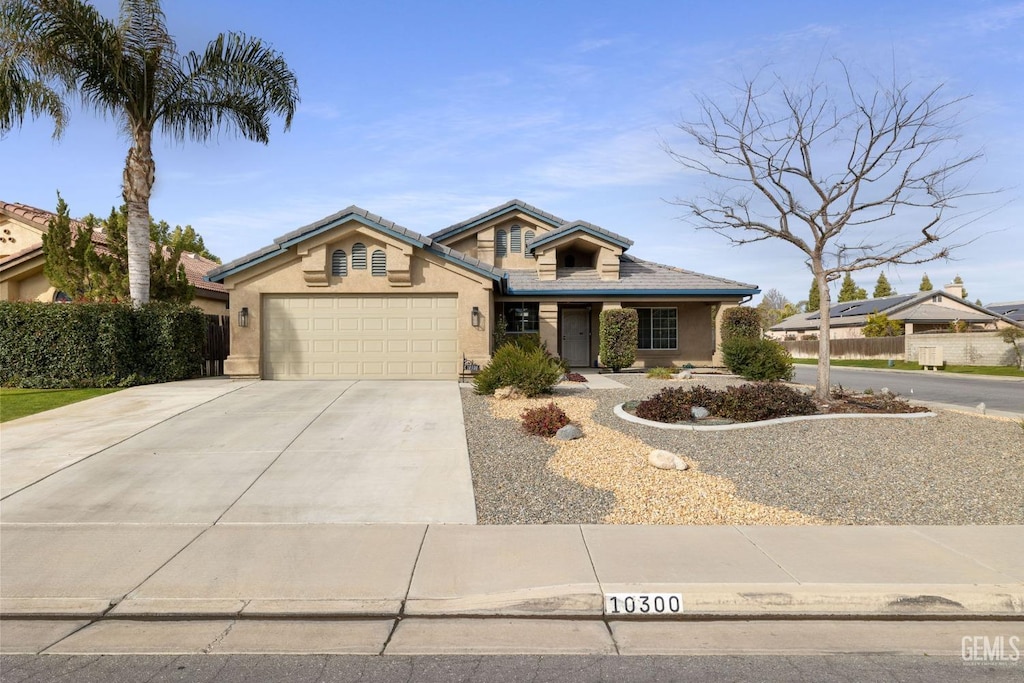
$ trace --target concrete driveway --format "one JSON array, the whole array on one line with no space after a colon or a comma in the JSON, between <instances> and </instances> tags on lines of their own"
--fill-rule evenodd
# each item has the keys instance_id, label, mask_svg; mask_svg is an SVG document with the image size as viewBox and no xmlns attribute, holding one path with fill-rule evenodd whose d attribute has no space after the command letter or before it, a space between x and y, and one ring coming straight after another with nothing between
<instances>
[{"instance_id":1,"label":"concrete driveway","mask_svg":"<svg viewBox=\"0 0 1024 683\"><path fill-rule=\"evenodd\" d=\"M135 388L5 424L0 455L3 485L0 515L5 523L89 524L338 523L475 523L475 508L458 385L454 382L317 381L303 382L235 382L228 380L201 380Z\"/></svg>"}]
</instances>

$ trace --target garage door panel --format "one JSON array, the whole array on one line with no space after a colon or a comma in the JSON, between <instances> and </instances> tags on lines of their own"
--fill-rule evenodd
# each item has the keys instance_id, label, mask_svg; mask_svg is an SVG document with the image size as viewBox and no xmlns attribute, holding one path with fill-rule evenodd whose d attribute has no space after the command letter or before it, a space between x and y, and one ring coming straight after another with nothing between
<instances>
[{"instance_id":1,"label":"garage door panel","mask_svg":"<svg viewBox=\"0 0 1024 683\"><path fill-rule=\"evenodd\" d=\"M269 378L407 378L426 379L437 378L454 379L457 375L457 299L453 297L322 296L310 297L267 296L264 303L264 375Z\"/></svg>"}]
</instances>

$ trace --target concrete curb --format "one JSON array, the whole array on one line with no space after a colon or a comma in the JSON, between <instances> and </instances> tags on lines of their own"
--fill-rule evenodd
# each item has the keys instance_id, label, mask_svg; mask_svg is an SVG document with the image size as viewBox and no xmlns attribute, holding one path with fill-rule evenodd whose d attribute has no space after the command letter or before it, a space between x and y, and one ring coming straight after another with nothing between
<instances>
[{"instance_id":1,"label":"concrete curb","mask_svg":"<svg viewBox=\"0 0 1024 683\"><path fill-rule=\"evenodd\" d=\"M897 414L873 414L869 413L857 414L843 413L845 414L799 416L779 418L755 422L730 424L726 425L706 425L670 424L643 419L630 414L623 409L623 404L617 404L613 410L615 415L626 421L656 428L672 430L703 431L726 431L755 428L773 425L803 421L845 419L912 419L938 416L933 412L928 412Z\"/></svg>"},{"instance_id":2,"label":"concrete curb","mask_svg":"<svg viewBox=\"0 0 1024 683\"><path fill-rule=\"evenodd\" d=\"M676 614L607 613L601 592L587 592L584 587L540 587L494 595L475 595L442 600L421 600L381 601L374 605L364 602L357 607L348 601L236 600L124 600L112 610L95 600L55 599L5 599L0 610L1 619L69 619L190 620L292 618L346 620L350 619L418 617L441 618L536 618L676 621L680 620L736 618L753 619L834 618L880 619L954 618L959 619L1024 619L1024 586L1018 584L972 585L954 584L733 584L645 584L642 588L628 584L604 586L608 593L628 593L638 591L681 594L683 610Z\"/></svg>"},{"instance_id":3,"label":"concrete curb","mask_svg":"<svg viewBox=\"0 0 1024 683\"><path fill-rule=\"evenodd\" d=\"M1024 378L993 375L959 373L939 371L917 370L909 370L893 368L863 368L859 367L831 365L831 369L871 372L889 372L920 376L922 375L931 376L939 376L960 379L976 379L1000 381L1009 381L1024 382ZM811 367L817 367L817 364L800 363L796 365Z\"/></svg>"}]
</instances>

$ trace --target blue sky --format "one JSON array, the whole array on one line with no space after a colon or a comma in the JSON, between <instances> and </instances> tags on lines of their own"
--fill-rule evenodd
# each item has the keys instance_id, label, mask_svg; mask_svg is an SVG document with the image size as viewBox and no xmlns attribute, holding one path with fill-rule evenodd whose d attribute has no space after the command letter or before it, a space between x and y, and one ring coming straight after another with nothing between
<instances>
[{"instance_id":1,"label":"blue sky","mask_svg":"<svg viewBox=\"0 0 1024 683\"><path fill-rule=\"evenodd\" d=\"M299 77L302 104L289 133L277 121L268 147L223 134L205 144L162 140L156 145L157 183L150 208L155 218L194 226L225 262L263 246L275 237L353 204L426 234L515 197L569 220L584 219L633 238L637 257L778 289L794 301L806 298L811 279L800 252L786 244L761 243L736 249L712 232L694 230L671 200L699 194L705 180L672 161L661 146L687 144L676 123L696 115L694 92L722 96L728 86L766 66L787 76L832 55L879 74L891 70L923 87L944 82L950 96L971 95L961 108L963 151L982 149L987 157L970 176L972 190L1005 190L965 206L980 214L960 235L975 240L956 253L957 260L889 270L887 278L901 292L916 291L923 271L939 287L960 273L970 296L988 302L1024 299L1024 1L837 2L624 1L328 2L309 0L165 0L168 23L182 50L199 49L219 31L236 30L259 36L282 52ZM0 141L0 199L53 209L59 189L75 215L106 212L120 201L121 171L128 144L111 121L76 110L62 140L52 142L50 121L32 120ZM871 293L878 271L857 272L854 279ZM915 232L920 227L896 217L885 230ZM96 6L113 17L117 2L102 0Z\"/></svg>"}]
</instances>

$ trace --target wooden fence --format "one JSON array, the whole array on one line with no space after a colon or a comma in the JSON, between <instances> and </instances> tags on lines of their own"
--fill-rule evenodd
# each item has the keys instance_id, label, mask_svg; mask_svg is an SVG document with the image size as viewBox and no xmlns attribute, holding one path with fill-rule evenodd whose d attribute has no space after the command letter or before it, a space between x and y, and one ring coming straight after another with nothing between
<instances>
[{"instance_id":1,"label":"wooden fence","mask_svg":"<svg viewBox=\"0 0 1024 683\"><path fill-rule=\"evenodd\" d=\"M204 356L203 375L209 377L220 376L224 375L224 362L228 356L230 345L230 317L219 315L207 315L207 332L204 347Z\"/></svg>"},{"instance_id":2,"label":"wooden fence","mask_svg":"<svg viewBox=\"0 0 1024 683\"><path fill-rule=\"evenodd\" d=\"M830 350L831 358L836 359L892 359L903 360L905 352L905 336L892 337L836 339L831 340ZM816 358L818 354L818 340L813 340L781 341L794 358Z\"/></svg>"}]
</instances>

